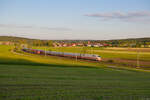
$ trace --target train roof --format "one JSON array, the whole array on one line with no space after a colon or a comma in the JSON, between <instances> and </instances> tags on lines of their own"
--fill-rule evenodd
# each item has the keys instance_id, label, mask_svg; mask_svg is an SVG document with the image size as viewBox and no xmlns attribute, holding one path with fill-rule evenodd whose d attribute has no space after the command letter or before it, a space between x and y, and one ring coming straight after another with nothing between
<instances>
[{"instance_id":1,"label":"train roof","mask_svg":"<svg viewBox=\"0 0 150 100\"><path fill-rule=\"evenodd\" d=\"M97 57L101 57L99 55L95 54L84 54L76 53L64 52L51 51L46 51L48 54L48 52L57 53L59 54L60 53L71 55L79 56L79 55L83 56L87 56L92 57L90 56L94 57L92 56ZM30 49L32 50L44 51L45 50L36 49ZM23 48L25 49L29 49L31 48Z\"/></svg>"}]
</instances>

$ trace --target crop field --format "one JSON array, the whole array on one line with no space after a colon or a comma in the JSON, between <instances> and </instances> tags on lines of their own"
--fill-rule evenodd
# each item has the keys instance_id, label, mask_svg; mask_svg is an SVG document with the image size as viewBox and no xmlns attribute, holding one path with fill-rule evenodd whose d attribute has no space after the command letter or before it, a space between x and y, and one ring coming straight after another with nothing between
<instances>
[{"instance_id":1,"label":"crop field","mask_svg":"<svg viewBox=\"0 0 150 100\"><path fill-rule=\"evenodd\" d=\"M52 47L51 48L45 47L34 47L36 48L46 50L56 51L63 52L71 52L84 53L93 54L97 54L101 56L103 61L105 62L109 62L110 59L111 61L112 59L113 63L125 65L129 66L136 67L137 63L137 54L139 57L140 67L145 69L149 69L150 67L150 48L102 48L80 47L54 47L56 48Z\"/></svg>"},{"instance_id":2,"label":"crop field","mask_svg":"<svg viewBox=\"0 0 150 100\"><path fill-rule=\"evenodd\" d=\"M125 67L120 65L113 67L108 67L114 65L105 63L93 62L81 60L77 60L60 57L39 55L31 54L20 52L12 52L11 50L14 46L8 46L0 45L0 100L146 100L150 99L150 71L146 71L142 69L138 69ZM107 50L94 48L92 51L88 49L87 53L93 52L98 54L105 58L110 58L110 57L118 59L118 57L121 59L131 59L135 60L136 58L136 51L123 51L118 55L116 52L115 54L107 53L108 51L115 52L115 50ZM81 48L50 48L40 47L40 49L71 52L80 52ZM149 62L150 56L149 52L142 52L140 60ZM133 55L124 53L125 52L129 53L133 52ZM135 58L129 58L134 56Z\"/></svg>"}]
</instances>

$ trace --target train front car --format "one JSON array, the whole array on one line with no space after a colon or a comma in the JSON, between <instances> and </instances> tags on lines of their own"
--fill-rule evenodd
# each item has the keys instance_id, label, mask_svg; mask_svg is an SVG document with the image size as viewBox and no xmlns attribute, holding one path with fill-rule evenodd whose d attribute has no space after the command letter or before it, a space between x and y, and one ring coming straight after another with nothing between
<instances>
[{"instance_id":1,"label":"train front car","mask_svg":"<svg viewBox=\"0 0 150 100\"><path fill-rule=\"evenodd\" d=\"M93 60L98 61L102 60L101 59L101 57L97 55L93 54L94 55L90 54L80 54L81 56L80 55L81 59Z\"/></svg>"},{"instance_id":2,"label":"train front car","mask_svg":"<svg viewBox=\"0 0 150 100\"><path fill-rule=\"evenodd\" d=\"M93 54L92 56L92 60L93 59L97 61L101 61L101 57L98 55Z\"/></svg>"},{"instance_id":3,"label":"train front car","mask_svg":"<svg viewBox=\"0 0 150 100\"><path fill-rule=\"evenodd\" d=\"M101 61L102 60L101 57L102 56L96 55L96 59L97 61Z\"/></svg>"}]
</instances>

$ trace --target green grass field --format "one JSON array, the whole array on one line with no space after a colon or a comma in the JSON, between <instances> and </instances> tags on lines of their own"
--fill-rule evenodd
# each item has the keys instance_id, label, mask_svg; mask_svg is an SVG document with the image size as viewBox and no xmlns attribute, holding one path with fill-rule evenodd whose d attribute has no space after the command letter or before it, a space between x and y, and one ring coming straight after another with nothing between
<instances>
[{"instance_id":1,"label":"green grass field","mask_svg":"<svg viewBox=\"0 0 150 100\"><path fill-rule=\"evenodd\" d=\"M14 47L8 46L0 46L0 100L146 100L150 99L150 73L140 69L126 68L119 66L114 67L116 68L108 68L112 65L102 63L92 62L81 60L75 61L77 60L60 57L43 56L25 53L14 53L9 50Z\"/></svg>"}]
</instances>

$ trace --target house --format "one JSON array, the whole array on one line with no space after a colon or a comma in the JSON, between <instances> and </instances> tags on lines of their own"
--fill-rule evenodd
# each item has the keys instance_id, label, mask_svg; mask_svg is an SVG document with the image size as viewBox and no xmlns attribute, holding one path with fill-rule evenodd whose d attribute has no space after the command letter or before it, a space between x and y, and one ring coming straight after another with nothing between
<instances>
[{"instance_id":1,"label":"house","mask_svg":"<svg viewBox=\"0 0 150 100\"><path fill-rule=\"evenodd\" d=\"M108 44L103 44L104 47L105 45L105 47L110 45Z\"/></svg>"},{"instance_id":2,"label":"house","mask_svg":"<svg viewBox=\"0 0 150 100\"><path fill-rule=\"evenodd\" d=\"M76 45L74 42L71 46L75 47Z\"/></svg>"},{"instance_id":3,"label":"house","mask_svg":"<svg viewBox=\"0 0 150 100\"><path fill-rule=\"evenodd\" d=\"M98 43L98 45L97 43L98 47L103 47L105 45Z\"/></svg>"},{"instance_id":4,"label":"house","mask_svg":"<svg viewBox=\"0 0 150 100\"><path fill-rule=\"evenodd\" d=\"M89 47L93 46L90 44L85 45L88 47Z\"/></svg>"},{"instance_id":5,"label":"house","mask_svg":"<svg viewBox=\"0 0 150 100\"><path fill-rule=\"evenodd\" d=\"M62 43L61 46L63 47L67 47L67 44L66 43Z\"/></svg>"},{"instance_id":6,"label":"house","mask_svg":"<svg viewBox=\"0 0 150 100\"><path fill-rule=\"evenodd\" d=\"M93 47L100 47L96 44L94 44Z\"/></svg>"},{"instance_id":7,"label":"house","mask_svg":"<svg viewBox=\"0 0 150 100\"><path fill-rule=\"evenodd\" d=\"M84 46L84 44L82 43L77 43L77 46Z\"/></svg>"}]
</instances>

